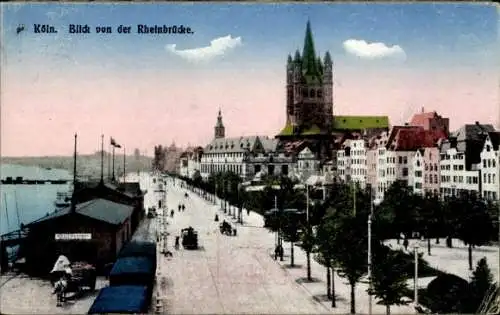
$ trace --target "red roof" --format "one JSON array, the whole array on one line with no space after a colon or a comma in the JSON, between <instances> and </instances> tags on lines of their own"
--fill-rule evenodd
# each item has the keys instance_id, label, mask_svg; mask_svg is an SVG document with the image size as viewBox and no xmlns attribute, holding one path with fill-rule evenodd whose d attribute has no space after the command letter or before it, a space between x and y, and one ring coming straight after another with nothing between
<instances>
[{"instance_id":1,"label":"red roof","mask_svg":"<svg viewBox=\"0 0 500 315\"><path fill-rule=\"evenodd\" d=\"M391 144L391 149L399 151L415 151L420 148L431 147L436 146L438 140L442 138L446 138L446 134L440 130L431 131L427 130L401 129L399 131L395 140L395 143Z\"/></svg>"},{"instance_id":2,"label":"red roof","mask_svg":"<svg viewBox=\"0 0 500 315\"><path fill-rule=\"evenodd\" d=\"M424 113L416 114L412 117L410 124L410 125L415 126L424 126L428 121L428 120L433 118L437 116L437 114L434 110L433 112Z\"/></svg>"}]
</instances>

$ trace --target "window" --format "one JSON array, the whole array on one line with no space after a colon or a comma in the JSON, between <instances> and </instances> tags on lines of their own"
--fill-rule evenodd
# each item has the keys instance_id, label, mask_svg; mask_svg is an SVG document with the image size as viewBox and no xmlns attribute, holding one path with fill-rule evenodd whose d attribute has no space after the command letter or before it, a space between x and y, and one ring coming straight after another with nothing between
<instances>
[{"instance_id":1,"label":"window","mask_svg":"<svg viewBox=\"0 0 500 315\"><path fill-rule=\"evenodd\" d=\"M404 177L408 176L408 168L404 167L406 168L403 168L403 175Z\"/></svg>"},{"instance_id":2,"label":"window","mask_svg":"<svg viewBox=\"0 0 500 315\"><path fill-rule=\"evenodd\" d=\"M488 182L490 185L491 181L491 174L488 174Z\"/></svg>"},{"instance_id":3,"label":"window","mask_svg":"<svg viewBox=\"0 0 500 315\"><path fill-rule=\"evenodd\" d=\"M437 185L438 181L438 177L435 173L434 176L434 183L436 183Z\"/></svg>"},{"instance_id":4,"label":"window","mask_svg":"<svg viewBox=\"0 0 500 315\"><path fill-rule=\"evenodd\" d=\"M322 97L322 90L318 90L317 93L317 97L320 98Z\"/></svg>"},{"instance_id":5,"label":"window","mask_svg":"<svg viewBox=\"0 0 500 315\"><path fill-rule=\"evenodd\" d=\"M315 98L316 94L314 89L311 89L310 92L310 96L311 98Z\"/></svg>"},{"instance_id":6,"label":"window","mask_svg":"<svg viewBox=\"0 0 500 315\"><path fill-rule=\"evenodd\" d=\"M402 158L400 155L398 159L399 164L402 164Z\"/></svg>"},{"instance_id":7,"label":"window","mask_svg":"<svg viewBox=\"0 0 500 315\"><path fill-rule=\"evenodd\" d=\"M487 177L487 175L485 174L483 174L483 182L486 183Z\"/></svg>"}]
</instances>

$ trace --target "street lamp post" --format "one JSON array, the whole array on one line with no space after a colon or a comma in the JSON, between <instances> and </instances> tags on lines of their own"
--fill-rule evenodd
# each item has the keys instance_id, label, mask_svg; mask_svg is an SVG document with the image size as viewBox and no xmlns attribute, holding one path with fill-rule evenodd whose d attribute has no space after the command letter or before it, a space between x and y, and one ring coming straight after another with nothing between
<instances>
[{"instance_id":1,"label":"street lamp post","mask_svg":"<svg viewBox=\"0 0 500 315\"><path fill-rule=\"evenodd\" d=\"M372 216L373 215L369 214L368 219L368 276L369 286L370 292L368 293L369 301L369 315L373 314L372 313L372 291L371 293L372 285L372 267L371 238L371 232Z\"/></svg>"},{"instance_id":2,"label":"street lamp post","mask_svg":"<svg viewBox=\"0 0 500 315\"><path fill-rule=\"evenodd\" d=\"M309 245L310 247L311 230L309 214L309 185L306 184L306 209L307 239L308 237L307 242L310 244L307 244L307 250L306 254L307 258L307 276L308 280L311 280L311 273L310 250ZM323 190L323 199L325 199L324 188Z\"/></svg>"},{"instance_id":3,"label":"street lamp post","mask_svg":"<svg viewBox=\"0 0 500 315\"><path fill-rule=\"evenodd\" d=\"M414 261L415 266L414 285L414 300L415 306L418 306L418 253L419 245L417 244L415 244L414 249L414 257L415 263Z\"/></svg>"},{"instance_id":4,"label":"street lamp post","mask_svg":"<svg viewBox=\"0 0 500 315\"><path fill-rule=\"evenodd\" d=\"M372 278L372 221L375 203L377 202L373 198L373 190L371 186L370 188L370 213L368 216L368 257L367 261L368 265L368 273L369 289L372 289L372 283L373 285ZM373 299L372 294L370 291L368 295L369 301L369 315L373 314L372 313L372 307Z\"/></svg>"}]
</instances>

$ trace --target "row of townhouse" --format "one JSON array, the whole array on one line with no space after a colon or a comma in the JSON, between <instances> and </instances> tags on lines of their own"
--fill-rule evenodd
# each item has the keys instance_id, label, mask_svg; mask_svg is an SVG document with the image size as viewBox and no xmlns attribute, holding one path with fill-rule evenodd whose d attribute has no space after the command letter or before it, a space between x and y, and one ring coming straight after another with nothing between
<instances>
[{"instance_id":1,"label":"row of townhouse","mask_svg":"<svg viewBox=\"0 0 500 315\"><path fill-rule=\"evenodd\" d=\"M362 135L354 135L349 139L345 139L340 145L336 153L336 166L327 168L336 177L342 181L348 181L356 182L362 187L370 187L376 199L382 200L386 191L395 181L399 181L412 188L415 193L425 195L432 194L444 196L451 196L466 192L479 194L485 198L498 201L500 194L500 186L499 182L500 170L499 148L500 134L490 125L476 124L468 124L460 128L456 132L449 134L440 128L428 129L420 125L394 126L390 132L384 132L374 137L368 139Z\"/></svg>"}]
</instances>

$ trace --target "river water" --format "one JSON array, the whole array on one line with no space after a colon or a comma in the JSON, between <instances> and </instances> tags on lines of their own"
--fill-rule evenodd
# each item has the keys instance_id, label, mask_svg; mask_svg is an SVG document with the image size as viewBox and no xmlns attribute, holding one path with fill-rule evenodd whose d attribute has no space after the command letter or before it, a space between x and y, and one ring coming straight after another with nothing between
<instances>
[{"instance_id":1,"label":"river water","mask_svg":"<svg viewBox=\"0 0 500 315\"><path fill-rule=\"evenodd\" d=\"M0 235L18 229L21 222L26 224L43 216L47 213L55 210L55 201L57 192L67 192L70 188L70 184L56 185L49 184L35 185L10 185L2 184L0 190L1 194L0 225ZM20 176L26 179L40 180L43 179L51 180L62 179L70 180L72 176L69 172L65 170L51 169L49 170L37 167L4 164L0 164L0 176L2 180L8 177L14 178Z\"/></svg>"}]
</instances>

